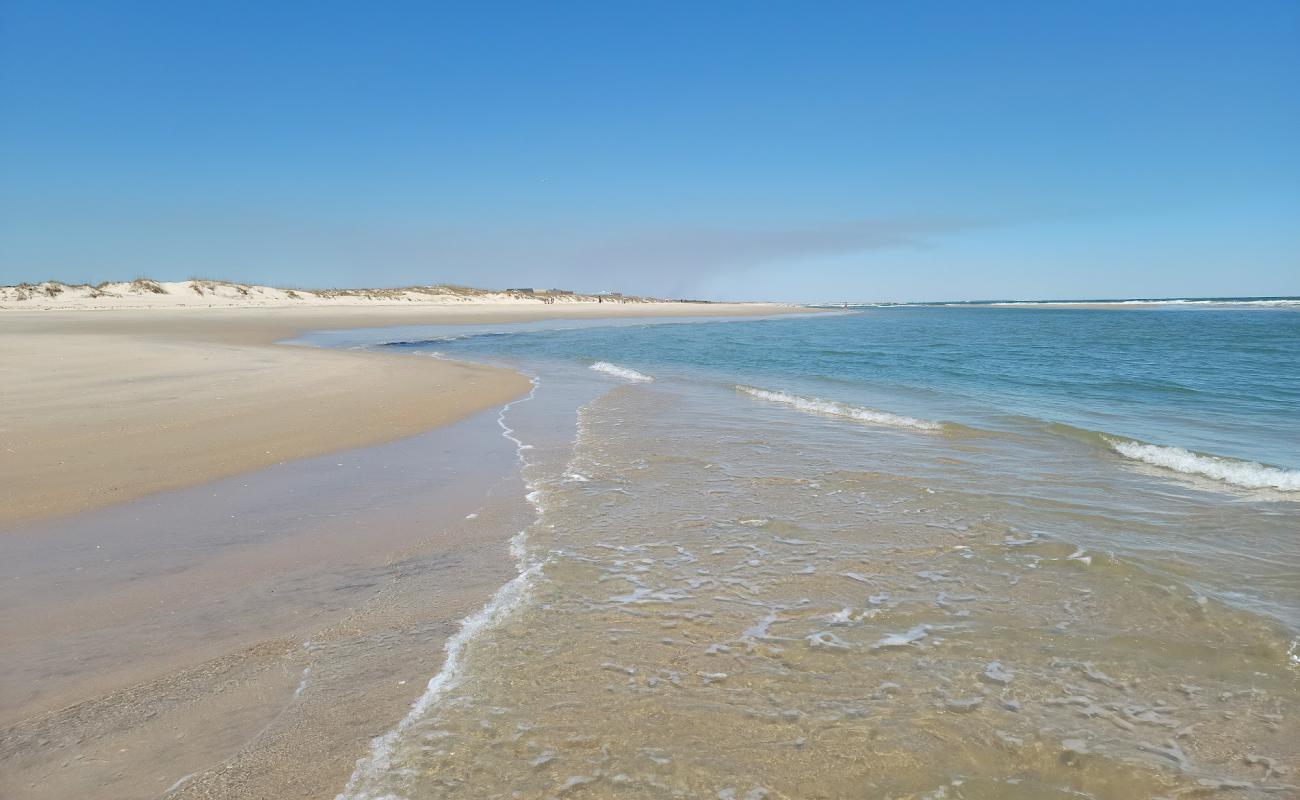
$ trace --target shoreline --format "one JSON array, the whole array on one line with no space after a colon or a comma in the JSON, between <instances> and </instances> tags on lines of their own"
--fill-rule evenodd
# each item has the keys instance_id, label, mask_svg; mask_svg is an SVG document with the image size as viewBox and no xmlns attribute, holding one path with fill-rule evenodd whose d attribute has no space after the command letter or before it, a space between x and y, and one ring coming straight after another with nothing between
<instances>
[{"instance_id":1,"label":"shoreline","mask_svg":"<svg viewBox=\"0 0 1300 800\"><path fill-rule=\"evenodd\" d=\"M182 488L301 458L391 441L432 429L504 403L528 391L527 379L509 370L450 361L277 345L281 341L313 330L429 324L474 324L552 319L781 314L803 309L765 304L531 304L515 303L412 307L145 309L54 311L0 311L6 335L0 341L0 383L8 417L0 434L0 483L10 490L0 510L0 531L22 524L106 507L158 492Z\"/></svg>"},{"instance_id":2,"label":"shoreline","mask_svg":"<svg viewBox=\"0 0 1300 800\"><path fill-rule=\"evenodd\" d=\"M510 534L532 521L516 468L516 450L497 432L497 414L491 410L412 438L293 462L92 512L29 526L0 539L0 559L24 579L0 583L0 636L7 644L7 674L0 681L0 796L40 800L68 797L334 797L375 735L393 726L441 666L443 642L514 570L506 549Z\"/></svg>"},{"instance_id":3,"label":"shoreline","mask_svg":"<svg viewBox=\"0 0 1300 800\"><path fill-rule=\"evenodd\" d=\"M656 306L313 310L221 310L0 313L8 334L0 344L0 372L14 416L3 436L8 449L22 431L60 456L41 459L4 449L0 478L29 476L27 495L66 489L23 519L16 514L22 495L13 490L0 518L0 561L11 565L0 614L0 635L10 646L11 675L0 683L0 758L9 766L0 793L33 800L87 794L108 798L334 797L377 736L391 729L444 665L443 644L515 572L508 539L532 518L511 449L500 436L494 411L528 392L531 383L517 372L450 361L275 344L304 331L392 325L504 322L570 317L766 315L796 310L776 306ZM69 472L52 469L68 454L94 454L121 489L69 502ZM171 469L163 489L146 481L151 464ZM272 422L291 432L265 453ZM30 426L39 413L70 428ZM360 425L365 414L383 420L383 425ZM140 411L136 417L111 416L114 409Z\"/></svg>"}]
</instances>

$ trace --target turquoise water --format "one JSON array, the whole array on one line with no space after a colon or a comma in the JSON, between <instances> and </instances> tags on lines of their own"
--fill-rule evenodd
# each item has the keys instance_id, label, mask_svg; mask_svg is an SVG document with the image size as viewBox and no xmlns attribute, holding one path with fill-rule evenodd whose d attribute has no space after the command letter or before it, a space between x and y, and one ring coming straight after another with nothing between
<instances>
[{"instance_id":1,"label":"turquoise water","mask_svg":"<svg viewBox=\"0 0 1300 800\"><path fill-rule=\"evenodd\" d=\"M925 483L990 497L1005 496L1005 520L1073 541L1146 558L1150 568L1190 576L1200 589L1267 613L1300 630L1300 594L1291 578L1300 565L1300 305L1271 300L1258 305L1203 303L1135 308L900 306L759 319L556 321L507 325L422 327L324 334L314 342L500 363L542 376L546 394L563 394L557 406L577 406L607 390L625 368L655 379L653 386L699 404L700 413L675 420L705 438L725 426L781 424L803 436L807 451L830 450L847 465L870 465ZM592 365L608 365L613 374L590 371ZM933 428L940 436L914 435Z\"/></svg>"},{"instance_id":2,"label":"turquoise water","mask_svg":"<svg viewBox=\"0 0 1300 800\"><path fill-rule=\"evenodd\" d=\"M771 387L926 418L950 420L978 428L1006 429L1022 417L1296 470L1300 468L1300 309L1223 310L1219 309L1115 310L1061 309L921 308L900 307L831 316L686 324L630 324L553 329L556 323L522 330L410 343L395 347L436 348L450 356L611 362L641 370Z\"/></svg>"},{"instance_id":3,"label":"turquoise water","mask_svg":"<svg viewBox=\"0 0 1300 800\"><path fill-rule=\"evenodd\" d=\"M517 445L536 521L512 541L520 572L465 628L462 643L412 712L359 763L343 797L724 797L1101 798L1288 795L1300 760L1300 310L1199 305L1132 309L899 307L770 319L596 321L374 330L316 336L314 343L505 364L534 376L535 392L501 412L502 429Z\"/></svg>"}]
</instances>

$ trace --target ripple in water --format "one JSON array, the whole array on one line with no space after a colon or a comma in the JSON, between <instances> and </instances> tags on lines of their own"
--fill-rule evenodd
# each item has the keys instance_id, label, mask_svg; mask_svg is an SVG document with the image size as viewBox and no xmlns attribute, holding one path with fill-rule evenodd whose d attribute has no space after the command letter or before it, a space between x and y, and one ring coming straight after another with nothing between
<instances>
[{"instance_id":1,"label":"ripple in water","mask_svg":"<svg viewBox=\"0 0 1300 800\"><path fill-rule=\"evenodd\" d=\"M383 770L347 797L755 797L1106 798L1206 796L1277 797L1292 794L1300 737L1291 637L1275 621L1231 607L1189 588L1200 576L1189 562L1181 579L1136 558L1083 546L1063 533L1093 527L1102 541L1125 522L1056 511L1057 530L1038 531L1024 501L995 481L976 491L934 490L902 470L916 455L896 459L885 441L854 451L830 433L791 423L752 435L728 400L688 389L650 392L624 385L584 409L574 458L541 486L548 502L526 543L528 563L540 565L527 602L464 644L458 681L394 733ZM897 446L925 437L941 462L969 455L970 443L899 432Z\"/></svg>"}]
</instances>

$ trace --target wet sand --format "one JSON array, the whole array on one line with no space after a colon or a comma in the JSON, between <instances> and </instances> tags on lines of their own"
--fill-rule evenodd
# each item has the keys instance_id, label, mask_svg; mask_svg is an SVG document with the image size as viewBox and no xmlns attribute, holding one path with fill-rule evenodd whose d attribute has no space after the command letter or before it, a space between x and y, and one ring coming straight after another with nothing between
<instances>
[{"instance_id":1,"label":"wet sand","mask_svg":"<svg viewBox=\"0 0 1300 800\"><path fill-rule=\"evenodd\" d=\"M505 540L530 520L515 468L515 450L500 434L494 410L457 424L393 443L300 461L18 530L0 538L0 637L6 644L6 669L0 684L0 793L5 798L160 797L170 788L181 797L332 797L343 785L370 738L390 728L441 665L443 642L512 572ZM479 456L466 464L467 447Z\"/></svg>"}]
</instances>

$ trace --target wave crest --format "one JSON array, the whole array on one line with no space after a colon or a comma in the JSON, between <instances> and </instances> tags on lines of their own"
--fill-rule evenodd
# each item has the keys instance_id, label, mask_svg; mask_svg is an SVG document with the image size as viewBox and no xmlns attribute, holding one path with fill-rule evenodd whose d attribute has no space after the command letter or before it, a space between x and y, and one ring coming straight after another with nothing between
<instances>
[{"instance_id":1,"label":"wave crest","mask_svg":"<svg viewBox=\"0 0 1300 800\"><path fill-rule=\"evenodd\" d=\"M655 379L651 376L629 368L619 366L608 362L601 361L591 364L589 369L600 372L622 379L635 382L651 382Z\"/></svg>"},{"instance_id":2,"label":"wave crest","mask_svg":"<svg viewBox=\"0 0 1300 800\"><path fill-rule=\"evenodd\" d=\"M935 431L944 428L941 423L818 398L807 398L779 391L772 391L744 385L736 385L735 390L756 398L792 407L802 411L848 418L872 424L911 428L920 430Z\"/></svg>"},{"instance_id":3,"label":"wave crest","mask_svg":"<svg viewBox=\"0 0 1300 800\"><path fill-rule=\"evenodd\" d=\"M1179 447L1162 446L1106 437L1107 441L1114 450L1125 457L1181 473L1205 477L1243 488L1256 489L1272 489L1282 491L1300 491L1300 470L1288 470L1252 462L1199 454Z\"/></svg>"}]
</instances>

